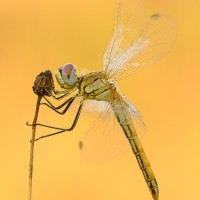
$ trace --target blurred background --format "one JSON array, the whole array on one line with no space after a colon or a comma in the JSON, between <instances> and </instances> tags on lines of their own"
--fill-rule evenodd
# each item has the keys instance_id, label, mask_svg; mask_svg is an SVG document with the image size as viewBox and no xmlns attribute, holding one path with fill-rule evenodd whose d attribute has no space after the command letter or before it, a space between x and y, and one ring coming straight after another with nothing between
<instances>
[{"instance_id":1,"label":"blurred background","mask_svg":"<svg viewBox=\"0 0 200 200\"><path fill-rule=\"evenodd\" d=\"M66 63L75 63L79 74L82 69L95 70L101 70L102 56L112 30L115 13L115 0L106 1L78 0L37 1L11 0L1 0L0 7L0 80L1 102L0 161L0 199L7 200L28 200L28 171L31 129L25 125L26 121L32 121L35 109L36 96L32 91L32 85L36 75L48 68L53 72L60 66ZM174 1L154 0L150 1L144 0L144 5L147 15L159 12L169 13L177 19L178 28L176 42L167 56L154 65L118 83L120 89L126 96L141 112L147 128L147 134L143 137L142 143L158 180L160 191L160 199L164 200L175 199L187 200L192 198L199 199L200 161L199 157L200 125L199 121L200 105L200 78L199 58L200 46L199 1L179 0ZM93 200L124 199L128 200L137 199L143 200L152 199L142 175L134 157L130 151L103 164L97 165L90 165L83 158L78 147L78 142L81 135L92 122L92 118L85 118L83 113L75 130L69 134L64 134L38 141L35 146L34 174L33 183L33 200L67 200ZM54 125L59 123L63 126L68 125L66 116L58 116L42 106L40 112L39 121ZM37 135L48 133L49 130L38 128ZM69 113L68 117L74 115Z\"/></svg>"}]
</instances>

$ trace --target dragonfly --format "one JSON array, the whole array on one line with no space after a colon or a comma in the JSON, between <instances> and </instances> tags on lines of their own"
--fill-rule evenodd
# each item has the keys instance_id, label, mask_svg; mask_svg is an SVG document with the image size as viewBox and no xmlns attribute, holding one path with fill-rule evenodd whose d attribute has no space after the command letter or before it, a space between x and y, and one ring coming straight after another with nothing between
<instances>
[{"instance_id":1,"label":"dragonfly","mask_svg":"<svg viewBox=\"0 0 200 200\"><path fill-rule=\"evenodd\" d=\"M145 67L153 64L165 55L169 51L173 44L176 36L176 24L174 18L166 14L157 13L150 16L146 17L142 3L137 0L122 0L117 3L116 19L113 32L105 51L103 58L102 69L78 76L76 71L76 67L72 64L66 64L56 70L55 77L62 90L54 90L55 95L51 94L52 97L57 100L68 98L65 102L58 106L54 106L45 96L46 103L42 103L59 114L65 114L73 103L76 98L81 98L73 123L70 128L62 128L40 123L34 125L55 129L57 132L42 136L36 139L36 140L73 130L76 126L83 107L87 107L94 109L100 106L100 116L91 126L90 130L82 137L80 144L80 148L86 158L96 163L105 161L129 149L131 149L135 156L151 194L154 200L159 200L159 190L157 182L149 161L142 146L138 135L143 134L144 126L141 115L134 105L129 102L124 95L122 95L117 87L116 82ZM93 102L92 104L87 102Z\"/></svg>"}]
</instances>

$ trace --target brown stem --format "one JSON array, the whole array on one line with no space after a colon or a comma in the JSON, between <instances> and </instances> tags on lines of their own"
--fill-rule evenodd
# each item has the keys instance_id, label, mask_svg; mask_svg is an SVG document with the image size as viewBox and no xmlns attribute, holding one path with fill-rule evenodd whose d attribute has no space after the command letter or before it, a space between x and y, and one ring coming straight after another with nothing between
<instances>
[{"instance_id":1,"label":"brown stem","mask_svg":"<svg viewBox=\"0 0 200 200\"><path fill-rule=\"evenodd\" d=\"M32 198L32 187L33 171L33 166L34 150L35 135L36 131L36 125L33 125L37 123L37 121L39 110L40 104L42 97L41 95L38 95L36 107L35 114L33 121L32 132L31 144L30 153L29 169L29 193L28 200L31 200Z\"/></svg>"}]
</instances>

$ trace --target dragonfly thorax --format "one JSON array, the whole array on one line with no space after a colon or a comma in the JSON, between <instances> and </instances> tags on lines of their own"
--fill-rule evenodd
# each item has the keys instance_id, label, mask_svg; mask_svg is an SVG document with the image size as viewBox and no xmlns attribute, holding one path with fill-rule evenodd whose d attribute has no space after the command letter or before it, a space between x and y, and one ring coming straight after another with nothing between
<instances>
[{"instance_id":1,"label":"dragonfly thorax","mask_svg":"<svg viewBox=\"0 0 200 200\"><path fill-rule=\"evenodd\" d=\"M113 101L114 97L116 93L116 87L114 83L108 80L103 72L92 72L82 77L82 78L79 83L79 95L85 97L85 99L94 99L100 101Z\"/></svg>"}]
</instances>

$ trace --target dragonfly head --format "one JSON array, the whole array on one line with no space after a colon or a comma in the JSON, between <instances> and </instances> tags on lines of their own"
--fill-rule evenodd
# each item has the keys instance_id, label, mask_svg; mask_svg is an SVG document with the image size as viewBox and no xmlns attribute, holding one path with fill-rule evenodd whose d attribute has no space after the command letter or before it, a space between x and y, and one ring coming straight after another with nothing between
<instances>
[{"instance_id":1,"label":"dragonfly head","mask_svg":"<svg viewBox=\"0 0 200 200\"><path fill-rule=\"evenodd\" d=\"M57 69L55 76L58 83L61 87L62 88L66 89L70 89L74 88L78 80L77 74L76 73L76 69L74 65L72 64L66 64L62 67Z\"/></svg>"}]
</instances>

